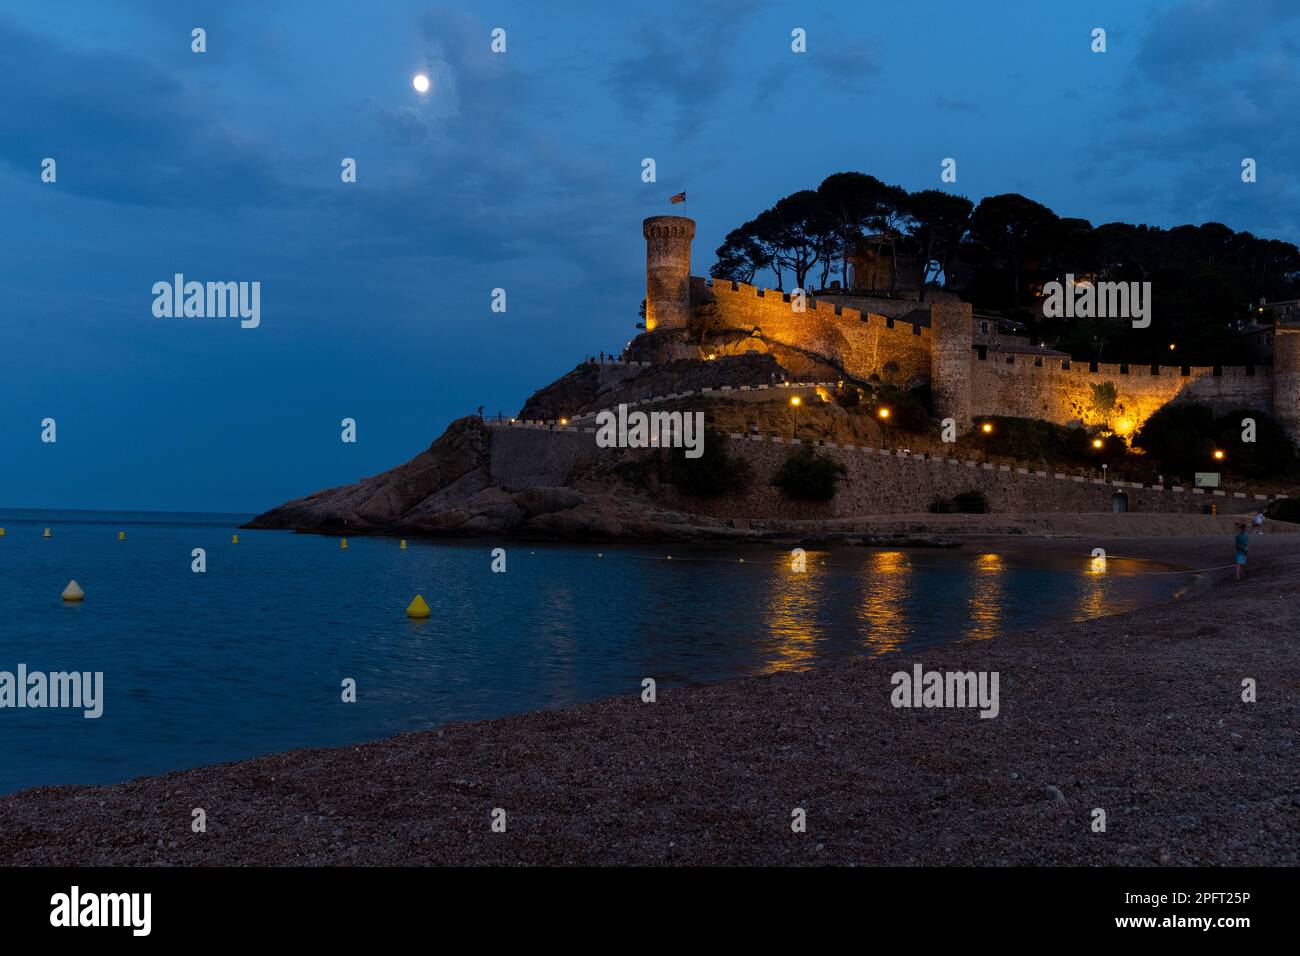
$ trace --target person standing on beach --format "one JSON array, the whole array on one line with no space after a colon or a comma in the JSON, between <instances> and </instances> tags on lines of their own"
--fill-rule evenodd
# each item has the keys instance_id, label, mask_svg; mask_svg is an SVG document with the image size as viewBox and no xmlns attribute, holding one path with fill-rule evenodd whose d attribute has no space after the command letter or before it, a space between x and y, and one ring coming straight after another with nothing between
<instances>
[{"instance_id":1,"label":"person standing on beach","mask_svg":"<svg viewBox=\"0 0 1300 956\"><path fill-rule=\"evenodd\" d=\"M1252 519L1253 528L1255 534L1262 534L1262 528L1264 520L1264 513L1263 509L1258 509Z\"/></svg>"},{"instance_id":2,"label":"person standing on beach","mask_svg":"<svg viewBox=\"0 0 1300 956\"><path fill-rule=\"evenodd\" d=\"M1245 522L1237 525L1238 531L1234 540L1236 550L1235 559L1236 580L1240 580L1246 563L1249 544L1249 536Z\"/></svg>"}]
</instances>

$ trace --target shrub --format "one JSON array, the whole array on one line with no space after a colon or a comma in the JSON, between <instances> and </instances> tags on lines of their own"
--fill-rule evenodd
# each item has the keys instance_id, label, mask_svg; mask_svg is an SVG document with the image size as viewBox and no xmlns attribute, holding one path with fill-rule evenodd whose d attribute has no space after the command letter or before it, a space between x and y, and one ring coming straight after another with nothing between
<instances>
[{"instance_id":1,"label":"shrub","mask_svg":"<svg viewBox=\"0 0 1300 956\"><path fill-rule=\"evenodd\" d=\"M1091 405L1097 417L1104 421L1116 405L1118 397L1118 390L1114 383L1109 381L1098 383L1090 383L1091 399Z\"/></svg>"},{"instance_id":2,"label":"shrub","mask_svg":"<svg viewBox=\"0 0 1300 956\"><path fill-rule=\"evenodd\" d=\"M841 387L838 387L833 394L833 398L838 405L845 408L857 407L861 402L862 393L860 389L856 386L845 384Z\"/></svg>"},{"instance_id":3,"label":"shrub","mask_svg":"<svg viewBox=\"0 0 1300 956\"><path fill-rule=\"evenodd\" d=\"M931 385L928 381L908 389L910 396L918 402L928 417L934 417L933 396Z\"/></svg>"},{"instance_id":4,"label":"shrub","mask_svg":"<svg viewBox=\"0 0 1300 956\"><path fill-rule=\"evenodd\" d=\"M777 471L771 482L788 497L801 500L828 501L834 497L836 490L836 482L847 473L846 467L828 456L816 453L809 447L792 453Z\"/></svg>"},{"instance_id":5,"label":"shrub","mask_svg":"<svg viewBox=\"0 0 1300 956\"><path fill-rule=\"evenodd\" d=\"M1226 466L1232 471L1250 478L1259 478L1284 474L1292 470L1296 463L1295 448L1283 427L1269 413L1240 408L1217 418L1211 427L1215 445L1227 452ZM1242 420L1249 417L1255 421L1255 440L1251 442L1242 441ZM1208 467L1201 470L1214 470Z\"/></svg>"},{"instance_id":6,"label":"shrub","mask_svg":"<svg viewBox=\"0 0 1300 956\"><path fill-rule=\"evenodd\" d=\"M728 453L726 436L712 428L706 428L703 438L703 454L698 458L686 458L684 449L667 449L669 479L682 493L705 498L744 493L752 482L752 468L745 458Z\"/></svg>"},{"instance_id":7,"label":"shrub","mask_svg":"<svg viewBox=\"0 0 1300 956\"><path fill-rule=\"evenodd\" d=\"M993 416L981 418L967 444L973 447L981 447L992 453L1023 461L1075 467L1097 468L1103 463L1112 465L1128 456L1129 451L1123 440L1116 435L1102 438L1102 448L1094 448L1092 442L1098 438L1097 430L1078 427L1073 428L1035 419ZM985 421L991 422L994 431L986 435L978 430L978 425Z\"/></svg>"},{"instance_id":8,"label":"shrub","mask_svg":"<svg viewBox=\"0 0 1300 956\"><path fill-rule=\"evenodd\" d=\"M1160 462L1164 473L1189 475L1197 471L1215 470L1212 455L1214 450L1213 415L1208 407L1196 404L1168 404L1156 411L1142 426L1134 437L1134 443Z\"/></svg>"},{"instance_id":9,"label":"shrub","mask_svg":"<svg viewBox=\"0 0 1300 956\"><path fill-rule=\"evenodd\" d=\"M916 434L929 432L930 423L929 416L923 403L914 393L895 387L885 387L878 390L877 399L877 407L884 406L890 409L889 418L882 421L885 427Z\"/></svg>"},{"instance_id":10,"label":"shrub","mask_svg":"<svg viewBox=\"0 0 1300 956\"><path fill-rule=\"evenodd\" d=\"M952 500L952 507L959 513L981 514L990 512L987 500L981 492L975 490L971 490L956 495Z\"/></svg>"}]
</instances>

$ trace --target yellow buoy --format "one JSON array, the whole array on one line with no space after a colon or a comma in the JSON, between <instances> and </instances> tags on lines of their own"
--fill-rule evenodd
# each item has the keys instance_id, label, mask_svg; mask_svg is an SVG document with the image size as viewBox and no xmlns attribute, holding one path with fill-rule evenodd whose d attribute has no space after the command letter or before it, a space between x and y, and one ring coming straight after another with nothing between
<instances>
[{"instance_id":1,"label":"yellow buoy","mask_svg":"<svg viewBox=\"0 0 1300 956\"><path fill-rule=\"evenodd\" d=\"M406 539L400 539L399 548L403 550L407 549L407 543Z\"/></svg>"},{"instance_id":2,"label":"yellow buoy","mask_svg":"<svg viewBox=\"0 0 1300 956\"><path fill-rule=\"evenodd\" d=\"M5 534L5 529L2 527L0 527L0 537L4 536Z\"/></svg>"},{"instance_id":3,"label":"yellow buoy","mask_svg":"<svg viewBox=\"0 0 1300 956\"><path fill-rule=\"evenodd\" d=\"M124 531L119 531L118 534L118 540L125 540L125 535Z\"/></svg>"},{"instance_id":4,"label":"yellow buoy","mask_svg":"<svg viewBox=\"0 0 1300 956\"><path fill-rule=\"evenodd\" d=\"M239 538L238 534L232 534L232 544L239 544Z\"/></svg>"},{"instance_id":5,"label":"yellow buoy","mask_svg":"<svg viewBox=\"0 0 1300 956\"><path fill-rule=\"evenodd\" d=\"M43 536L45 538L51 538L51 529L48 527L44 529Z\"/></svg>"},{"instance_id":6,"label":"yellow buoy","mask_svg":"<svg viewBox=\"0 0 1300 956\"><path fill-rule=\"evenodd\" d=\"M348 550L348 543L346 538L342 538L340 542L340 550Z\"/></svg>"},{"instance_id":7,"label":"yellow buoy","mask_svg":"<svg viewBox=\"0 0 1300 956\"><path fill-rule=\"evenodd\" d=\"M71 580L62 593L62 599L66 602L78 602L83 600L84 596L84 592L75 580Z\"/></svg>"},{"instance_id":8,"label":"yellow buoy","mask_svg":"<svg viewBox=\"0 0 1300 956\"><path fill-rule=\"evenodd\" d=\"M416 619L427 619L430 615L430 608L422 595L417 594L408 606L406 613L409 618Z\"/></svg>"}]
</instances>

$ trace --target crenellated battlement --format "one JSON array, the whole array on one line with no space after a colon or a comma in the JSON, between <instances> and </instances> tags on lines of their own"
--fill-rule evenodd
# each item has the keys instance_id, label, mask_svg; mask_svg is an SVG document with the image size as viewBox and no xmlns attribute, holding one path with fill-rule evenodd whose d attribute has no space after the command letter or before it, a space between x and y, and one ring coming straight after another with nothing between
<instances>
[{"instance_id":1,"label":"crenellated battlement","mask_svg":"<svg viewBox=\"0 0 1300 956\"><path fill-rule=\"evenodd\" d=\"M1267 366L1175 366L1122 363L1097 363L1021 353L989 351L981 358L979 347L972 346L973 361L1006 366L1030 374L1048 371L1099 378L1162 379L1183 379L1209 377L1224 378L1241 378L1270 377L1273 371Z\"/></svg>"},{"instance_id":2,"label":"crenellated battlement","mask_svg":"<svg viewBox=\"0 0 1300 956\"><path fill-rule=\"evenodd\" d=\"M691 276L692 303L711 300L718 303L725 318L748 321L766 314L755 310L767 309L780 311L765 313L784 319L781 313L849 324L876 326L888 332L928 339L932 333L930 327L901 321L875 313L864 313L854 308L816 299L810 295L805 301L805 309L801 312L793 309L792 293L756 286L731 280L720 280Z\"/></svg>"}]
</instances>

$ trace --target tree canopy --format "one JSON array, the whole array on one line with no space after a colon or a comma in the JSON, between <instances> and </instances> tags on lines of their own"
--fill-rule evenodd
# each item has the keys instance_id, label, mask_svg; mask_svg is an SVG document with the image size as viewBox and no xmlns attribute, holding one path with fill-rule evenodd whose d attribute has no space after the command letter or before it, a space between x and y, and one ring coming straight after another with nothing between
<instances>
[{"instance_id":1,"label":"tree canopy","mask_svg":"<svg viewBox=\"0 0 1300 956\"><path fill-rule=\"evenodd\" d=\"M980 309L1025 320L1032 336L1082 359L1179 364L1248 364L1253 360L1237 331L1240 324L1254 317L1257 302L1300 298L1300 251L1294 243L1256 237L1215 222L1166 228L1116 222L1095 226L1085 219L1062 217L1040 203L1014 192L985 198L976 203L960 195L933 189L912 193L860 172L837 172L814 189L795 192L729 233L718 250L711 276L752 283L770 272L777 288L826 288L832 278L846 279L852 254L863 247L893 258L894 286L905 275L924 300L927 290L946 285ZM1136 330L1124 319L1043 318L1040 297L1044 283L1062 280L1067 273L1100 281L1152 282L1152 327Z\"/></svg>"}]
</instances>

